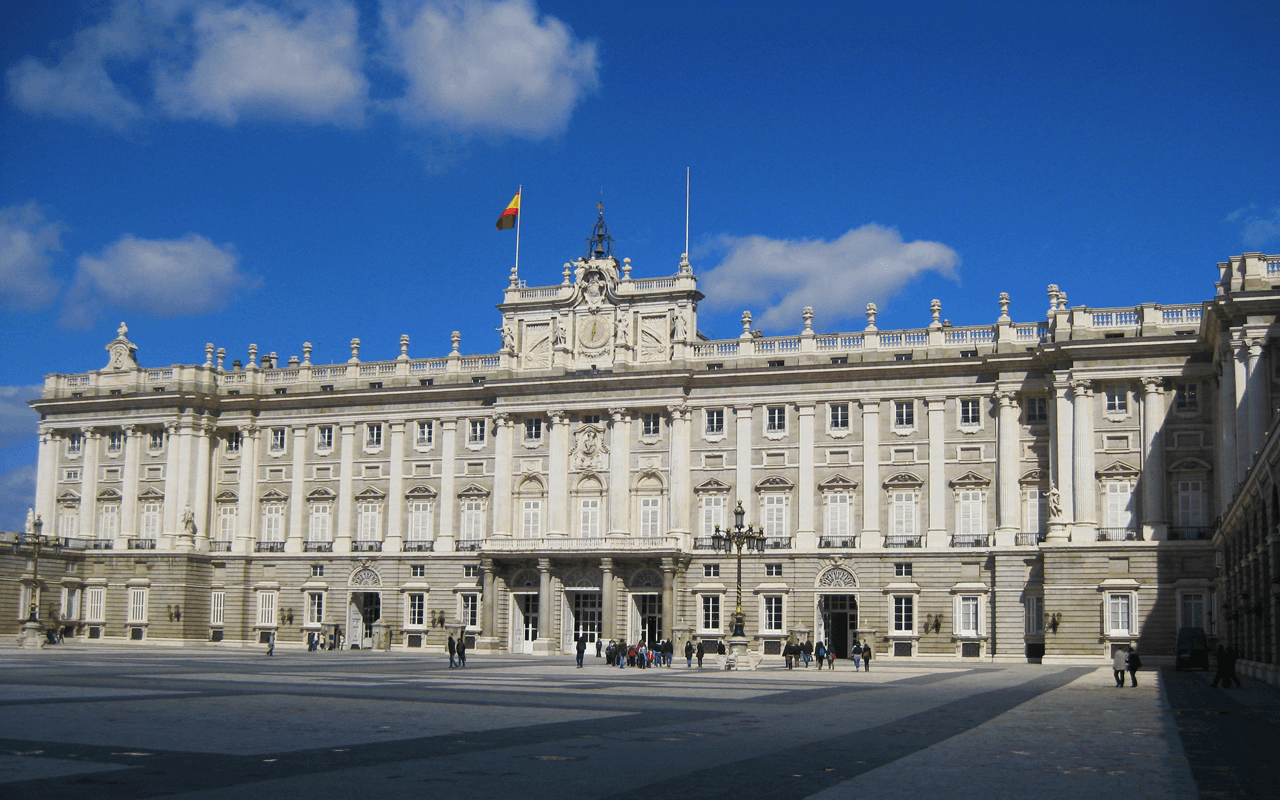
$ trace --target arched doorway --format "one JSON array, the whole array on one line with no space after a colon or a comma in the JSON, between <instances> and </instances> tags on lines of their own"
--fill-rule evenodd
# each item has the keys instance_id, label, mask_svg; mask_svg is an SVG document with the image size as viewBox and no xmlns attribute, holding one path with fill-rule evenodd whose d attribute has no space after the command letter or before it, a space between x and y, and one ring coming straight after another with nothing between
<instances>
[{"instance_id":1,"label":"arched doorway","mask_svg":"<svg viewBox=\"0 0 1280 800\"><path fill-rule=\"evenodd\" d=\"M850 569L842 566L833 566L820 574L817 583L817 607L815 617L818 638L825 641L837 658L848 658L858 629L858 614L857 579Z\"/></svg>"}]
</instances>

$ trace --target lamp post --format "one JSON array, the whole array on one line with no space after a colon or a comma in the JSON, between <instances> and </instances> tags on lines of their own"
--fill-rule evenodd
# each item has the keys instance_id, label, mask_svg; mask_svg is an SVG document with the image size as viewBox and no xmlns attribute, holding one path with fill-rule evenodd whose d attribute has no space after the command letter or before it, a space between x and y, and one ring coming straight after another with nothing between
<instances>
[{"instance_id":1,"label":"lamp post","mask_svg":"<svg viewBox=\"0 0 1280 800\"><path fill-rule=\"evenodd\" d=\"M736 586L736 605L733 615L734 626L731 638L745 638L744 624L745 618L742 603L742 554L744 549L760 552L764 550L765 536L763 530L744 524L745 513L740 499L734 511L735 523L731 529L723 529L719 526L715 526L715 532L712 538L713 549L718 552L722 551L729 552L736 549L737 561Z\"/></svg>"},{"instance_id":2,"label":"lamp post","mask_svg":"<svg viewBox=\"0 0 1280 800\"><path fill-rule=\"evenodd\" d=\"M16 534L12 545L14 555L18 557L27 547L31 550L33 557L33 573L30 610L27 622L39 623L38 611L40 587L39 578L39 562L42 551L49 547L55 556L60 553L62 545L60 538L42 536L43 521L37 513L31 520L30 531Z\"/></svg>"}]
</instances>

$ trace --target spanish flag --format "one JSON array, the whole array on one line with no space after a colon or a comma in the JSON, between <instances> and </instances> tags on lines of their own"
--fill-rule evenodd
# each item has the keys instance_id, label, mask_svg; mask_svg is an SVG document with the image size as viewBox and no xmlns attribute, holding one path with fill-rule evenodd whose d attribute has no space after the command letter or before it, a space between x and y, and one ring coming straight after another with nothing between
<instances>
[{"instance_id":1,"label":"spanish flag","mask_svg":"<svg viewBox=\"0 0 1280 800\"><path fill-rule=\"evenodd\" d=\"M504 230L513 228L515 226L519 212L520 204L520 193L518 190L510 203L502 213L497 221L496 226L497 230Z\"/></svg>"}]
</instances>

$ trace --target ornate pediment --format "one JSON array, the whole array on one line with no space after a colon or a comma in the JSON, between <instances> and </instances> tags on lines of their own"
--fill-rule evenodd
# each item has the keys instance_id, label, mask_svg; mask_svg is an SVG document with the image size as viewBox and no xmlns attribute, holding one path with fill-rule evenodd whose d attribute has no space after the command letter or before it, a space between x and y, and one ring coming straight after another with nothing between
<instances>
[{"instance_id":1,"label":"ornate pediment","mask_svg":"<svg viewBox=\"0 0 1280 800\"><path fill-rule=\"evenodd\" d=\"M409 489L406 493L406 497L413 499L426 499L435 498L437 494L436 490L429 486L425 485L418 485Z\"/></svg>"},{"instance_id":2,"label":"ornate pediment","mask_svg":"<svg viewBox=\"0 0 1280 800\"><path fill-rule=\"evenodd\" d=\"M1104 468L1097 470L1096 475L1099 479L1137 479L1140 475L1140 470L1122 461L1116 461Z\"/></svg>"},{"instance_id":3,"label":"ornate pediment","mask_svg":"<svg viewBox=\"0 0 1280 800\"><path fill-rule=\"evenodd\" d=\"M385 493L376 487L369 486L354 495L357 500L380 500L385 498Z\"/></svg>"},{"instance_id":4,"label":"ornate pediment","mask_svg":"<svg viewBox=\"0 0 1280 800\"><path fill-rule=\"evenodd\" d=\"M136 360L137 346L127 338L128 329L125 323L121 322L117 332L118 336L104 347L110 355L109 363L103 370L116 372L140 368Z\"/></svg>"},{"instance_id":5,"label":"ornate pediment","mask_svg":"<svg viewBox=\"0 0 1280 800\"><path fill-rule=\"evenodd\" d=\"M758 491L787 491L792 489L794 485L789 480L784 477L775 475L766 477L758 482L754 488Z\"/></svg>"},{"instance_id":6,"label":"ornate pediment","mask_svg":"<svg viewBox=\"0 0 1280 800\"><path fill-rule=\"evenodd\" d=\"M483 487L473 483L462 489L458 494L458 498L486 498L490 496L490 491Z\"/></svg>"},{"instance_id":7,"label":"ornate pediment","mask_svg":"<svg viewBox=\"0 0 1280 800\"><path fill-rule=\"evenodd\" d=\"M319 487L306 494L307 500L318 501L332 500L336 497L336 493L326 487Z\"/></svg>"},{"instance_id":8,"label":"ornate pediment","mask_svg":"<svg viewBox=\"0 0 1280 800\"><path fill-rule=\"evenodd\" d=\"M989 486L991 482L989 478L972 471L969 471L964 474L952 480L949 485L953 488L977 488Z\"/></svg>"},{"instance_id":9,"label":"ornate pediment","mask_svg":"<svg viewBox=\"0 0 1280 800\"><path fill-rule=\"evenodd\" d=\"M917 489L923 486L923 482L920 478L913 474L908 472L900 472L889 477L884 483L884 487L891 490L896 489Z\"/></svg>"},{"instance_id":10,"label":"ornate pediment","mask_svg":"<svg viewBox=\"0 0 1280 800\"><path fill-rule=\"evenodd\" d=\"M112 502L113 501L119 501L122 497L121 493L117 490L113 488L106 488L98 493L97 498L100 501Z\"/></svg>"},{"instance_id":11,"label":"ornate pediment","mask_svg":"<svg viewBox=\"0 0 1280 800\"><path fill-rule=\"evenodd\" d=\"M842 566L833 566L820 574L817 581L817 586L827 588L856 588L858 585L856 577L850 570Z\"/></svg>"},{"instance_id":12,"label":"ornate pediment","mask_svg":"<svg viewBox=\"0 0 1280 800\"><path fill-rule=\"evenodd\" d=\"M275 488L271 488L260 495L260 500L266 502L280 502L288 500L288 496Z\"/></svg>"},{"instance_id":13,"label":"ornate pediment","mask_svg":"<svg viewBox=\"0 0 1280 800\"><path fill-rule=\"evenodd\" d=\"M81 499L80 495L75 491L68 489L60 493L57 497L57 502L63 504L78 504Z\"/></svg>"},{"instance_id":14,"label":"ornate pediment","mask_svg":"<svg viewBox=\"0 0 1280 800\"><path fill-rule=\"evenodd\" d=\"M165 494L154 487L148 487L138 495L140 500L163 500Z\"/></svg>"},{"instance_id":15,"label":"ornate pediment","mask_svg":"<svg viewBox=\"0 0 1280 800\"><path fill-rule=\"evenodd\" d=\"M1213 469L1212 465L1200 459L1192 457L1187 457L1177 461L1170 466L1169 470L1175 472L1196 472L1209 471Z\"/></svg>"},{"instance_id":16,"label":"ornate pediment","mask_svg":"<svg viewBox=\"0 0 1280 800\"><path fill-rule=\"evenodd\" d=\"M726 483L715 478L710 478L693 488L696 493L727 493L731 491L732 487Z\"/></svg>"},{"instance_id":17,"label":"ornate pediment","mask_svg":"<svg viewBox=\"0 0 1280 800\"><path fill-rule=\"evenodd\" d=\"M1040 485L1047 484L1049 480L1049 475L1047 471L1039 468L1027 471L1019 479L1019 483L1026 485Z\"/></svg>"},{"instance_id":18,"label":"ornate pediment","mask_svg":"<svg viewBox=\"0 0 1280 800\"><path fill-rule=\"evenodd\" d=\"M856 489L858 485L857 482L850 479L842 474L837 474L817 484L820 491L851 491Z\"/></svg>"}]
</instances>

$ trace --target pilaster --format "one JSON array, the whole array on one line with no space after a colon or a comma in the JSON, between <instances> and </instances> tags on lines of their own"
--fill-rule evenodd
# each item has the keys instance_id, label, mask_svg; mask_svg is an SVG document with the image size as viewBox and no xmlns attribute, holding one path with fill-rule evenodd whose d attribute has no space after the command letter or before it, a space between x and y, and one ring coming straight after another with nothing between
<instances>
[{"instance_id":1,"label":"pilaster","mask_svg":"<svg viewBox=\"0 0 1280 800\"><path fill-rule=\"evenodd\" d=\"M1020 528L1020 496L1018 480L1020 430L1018 423L1018 408L1015 392L1002 390L995 393L995 401L997 405L997 526L995 534L996 547L1010 547L1016 544L1016 534Z\"/></svg>"},{"instance_id":2,"label":"pilaster","mask_svg":"<svg viewBox=\"0 0 1280 800\"><path fill-rule=\"evenodd\" d=\"M291 457L291 472L288 525L286 530L285 551L290 553L303 552L303 515L306 504L305 495L305 464L307 441L307 426L302 424L292 426Z\"/></svg>"},{"instance_id":3,"label":"pilaster","mask_svg":"<svg viewBox=\"0 0 1280 800\"><path fill-rule=\"evenodd\" d=\"M512 538L512 518L513 430L514 423L507 413L495 413L494 418L496 427L494 487L493 492L493 519L492 528L494 538L503 539Z\"/></svg>"},{"instance_id":4,"label":"pilaster","mask_svg":"<svg viewBox=\"0 0 1280 800\"><path fill-rule=\"evenodd\" d=\"M630 416L625 408L610 408L609 412L611 419L610 432L611 451L609 461L608 514L608 536L624 536L629 534L628 516L629 504Z\"/></svg>"},{"instance_id":5,"label":"pilaster","mask_svg":"<svg viewBox=\"0 0 1280 800\"><path fill-rule=\"evenodd\" d=\"M671 508L669 533L679 536L687 536L694 529L691 510L692 500L691 451L691 409L686 404L668 406L671 421L670 452L670 496ZM682 540L682 545L690 544Z\"/></svg>"},{"instance_id":6,"label":"pilaster","mask_svg":"<svg viewBox=\"0 0 1280 800\"><path fill-rule=\"evenodd\" d=\"M554 537L563 537L568 535L569 500L568 495L568 425L566 417L562 411L550 411L548 415L548 431L550 442L548 483L549 519L548 535Z\"/></svg>"},{"instance_id":7,"label":"pilaster","mask_svg":"<svg viewBox=\"0 0 1280 800\"><path fill-rule=\"evenodd\" d=\"M602 575L602 639L616 639L615 629L617 613L617 604L616 581L614 575L614 563L612 558L605 557L600 560Z\"/></svg>"},{"instance_id":8,"label":"pilaster","mask_svg":"<svg viewBox=\"0 0 1280 800\"><path fill-rule=\"evenodd\" d=\"M137 510L140 451L140 432L135 425L124 425L123 430L123 470L122 493L119 526L114 546L118 551L127 548L127 539L132 538L136 535L137 523ZM44 441L42 436L42 451L41 464L45 460L43 456Z\"/></svg>"},{"instance_id":9,"label":"pilaster","mask_svg":"<svg viewBox=\"0 0 1280 800\"><path fill-rule=\"evenodd\" d=\"M727 499L726 515L733 507L735 499L742 502L745 511L744 524L753 524L756 511L756 505L753 498L752 467L752 448L753 408L749 405L734 406L736 429L736 463L735 478L737 484L734 488L735 496Z\"/></svg>"},{"instance_id":10,"label":"pilaster","mask_svg":"<svg viewBox=\"0 0 1280 800\"><path fill-rule=\"evenodd\" d=\"M880 400L862 400L860 404L862 415L862 457L863 469L861 491L862 525L858 543L860 549L880 548L881 544L880 512L882 492L880 484L880 448L879 444L880 424Z\"/></svg>"},{"instance_id":11,"label":"pilaster","mask_svg":"<svg viewBox=\"0 0 1280 800\"><path fill-rule=\"evenodd\" d=\"M1163 377L1144 377L1142 381L1143 393L1143 407L1142 430L1143 441L1142 500L1142 530L1144 539L1155 541L1167 539L1168 529L1165 506L1165 485L1167 481L1165 466L1163 432L1166 410Z\"/></svg>"},{"instance_id":12,"label":"pilaster","mask_svg":"<svg viewBox=\"0 0 1280 800\"><path fill-rule=\"evenodd\" d=\"M811 403L797 405L799 424L799 447L798 496L798 524L795 544L796 550L805 551L816 549L815 514L815 466L814 462L815 426L815 405Z\"/></svg>"},{"instance_id":13,"label":"pilaster","mask_svg":"<svg viewBox=\"0 0 1280 800\"><path fill-rule=\"evenodd\" d=\"M1095 542L1097 538L1097 512L1094 422L1094 398L1091 383L1083 380L1072 380L1070 384L1073 396L1074 511L1075 521L1072 532L1072 541L1083 543Z\"/></svg>"},{"instance_id":14,"label":"pilaster","mask_svg":"<svg viewBox=\"0 0 1280 800\"><path fill-rule=\"evenodd\" d=\"M335 504L335 529L333 533L334 553L351 553L354 513L354 463L356 444L356 424L351 422L346 422L339 425L340 434L339 489Z\"/></svg>"},{"instance_id":15,"label":"pilaster","mask_svg":"<svg viewBox=\"0 0 1280 800\"><path fill-rule=\"evenodd\" d=\"M452 552L454 548L454 529L457 512L456 476L457 420L452 419L441 420L441 489L439 501L440 512L437 550L443 552Z\"/></svg>"},{"instance_id":16,"label":"pilaster","mask_svg":"<svg viewBox=\"0 0 1280 800\"><path fill-rule=\"evenodd\" d=\"M946 496L947 486L945 472L945 398L927 398L928 428L928 480L927 484L928 512L926 546L932 548L945 548L950 544L946 522Z\"/></svg>"},{"instance_id":17,"label":"pilaster","mask_svg":"<svg viewBox=\"0 0 1280 800\"><path fill-rule=\"evenodd\" d=\"M404 483L404 464L406 420L391 420L388 425L390 435L389 446L389 477L387 503L387 529L383 552L401 552L404 535L404 516L406 508L406 501Z\"/></svg>"},{"instance_id":18,"label":"pilaster","mask_svg":"<svg viewBox=\"0 0 1280 800\"><path fill-rule=\"evenodd\" d=\"M96 538L98 465L99 451L101 440L101 433L93 427L84 427L82 430L83 442L81 498L78 535L87 538Z\"/></svg>"}]
</instances>

